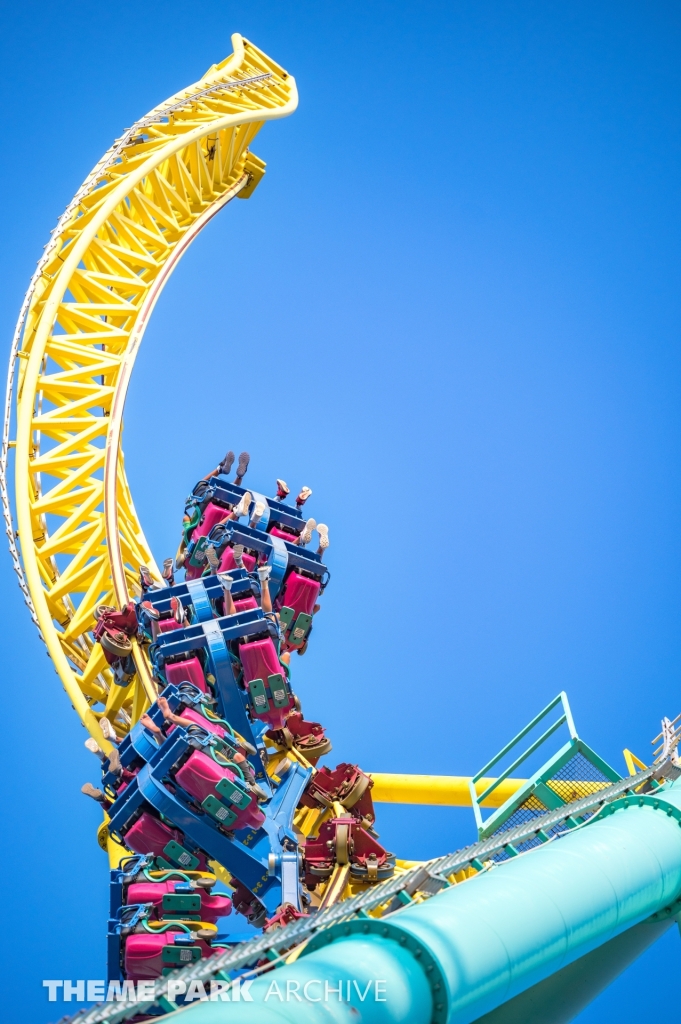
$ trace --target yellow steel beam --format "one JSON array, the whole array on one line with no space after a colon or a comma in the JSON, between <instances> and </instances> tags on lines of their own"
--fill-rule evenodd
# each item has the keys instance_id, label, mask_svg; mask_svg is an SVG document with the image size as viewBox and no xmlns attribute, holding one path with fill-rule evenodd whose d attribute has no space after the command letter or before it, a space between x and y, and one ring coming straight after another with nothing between
<instances>
[{"instance_id":1,"label":"yellow steel beam","mask_svg":"<svg viewBox=\"0 0 681 1024\"><path fill-rule=\"evenodd\" d=\"M374 782L372 797L375 802L447 806L471 806L469 783L471 777L375 773L369 773ZM496 808L501 806L525 784L526 780L509 778L504 780L483 802L483 806ZM603 788L607 783L576 780L570 783L572 790L569 799L576 799L589 795ZM557 791L561 799L565 800L564 784L549 780L548 786ZM485 778L476 783L476 792L481 793L496 780Z\"/></svg>"},{"instance_id":2,"label":"yellow steel beam","mask_svg":"<svg viewBox=\"0 0 681 1024\"><path fill-rule=\"evenodd\" d=\"M375 802L447 806L471 806L469 783L470 777L374 773L368 773L373 780L372 797ZM526 780L516 779L507 779L498 786L484 803L487 807L499 807L524 784ZM475 787L481 793L492 783L493 779L481 779Z\"/></svg>"},{"instance_id":3,"label":"yellow steel beam","mask_svg":"<svg viewBox=\"0 0 681 1024\"><path fill-rule=\"evenodd\" d=\"M15 337L9 380L16 378L16 425L15 496L21 564L11 535L13 561L49 652L74 707L93 736L108 750L97 721L107 707L117 715L117 726L125 729L155 697L155 686L143 651L134 648L138 676L123 694L112 692L112 676L92 638L93 612L98 603L124 604L134 592L140 563L161 579L137 518L124 471L121 438L124 403L135 358L154 305L177 262L206 223L234 197L248 198L264 173L264 164L248 148L264 122L291 114L298 104L295 80L252 44L235 34L232 56L211 68L198 82L170 98L134 125L101 159L61 218L29 288ZM8 448L3 444L3 481Z\"/></svg>"}]
</instances>

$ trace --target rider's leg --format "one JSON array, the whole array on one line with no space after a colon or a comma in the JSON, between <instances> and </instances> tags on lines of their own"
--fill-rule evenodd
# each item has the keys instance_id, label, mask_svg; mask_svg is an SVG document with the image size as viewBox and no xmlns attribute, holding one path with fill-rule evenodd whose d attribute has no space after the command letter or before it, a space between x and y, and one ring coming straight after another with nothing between
<instances>
[{"instance_id":1,"label":"rider's leg","mask_svg":"<svg viewBox=\"0 0 681 1024\"><path fill-rule=\"evenodd\" d=\"M224 615L233 615L237 613L231 593L231 589L233 582L233 578L225 573L218 573L217 575L223 588L224 602Z\"/></svg>"},{"instance_id":2,"label":"rider's leg","mask_svg":"<svg viewBox=\"0 0 681 1024\"><path fill-rule=\"evenodd\" d=\"M269 586L269 578L271 571L271 565L263 565L257 569L260 582L261 592L261 604L263 612L272 614L273 608Z\"/></svg>"}]
</instances>

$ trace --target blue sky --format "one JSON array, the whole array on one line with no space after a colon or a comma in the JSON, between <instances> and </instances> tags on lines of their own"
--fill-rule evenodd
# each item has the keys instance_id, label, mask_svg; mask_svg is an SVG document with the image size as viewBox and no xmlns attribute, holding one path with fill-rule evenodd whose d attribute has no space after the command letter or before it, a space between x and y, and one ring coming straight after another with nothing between
<instances>
[{"instance_id":1,"label":"blue sky","mask_svg":"<svg viewBox=\"0 0 681 1024\"><path fill-rule=\"evenodd\" d=\"M230 52L229 34L239 30L297 76L301 104L294 117L265 127L252 149L268 163L267 175L250 201L233 204L207 228L176 271L154 314L133 379L123 440L135 501L158 560L175 550L184 495L229 447L253 453L248 482L266 491L278 476L314 488L309 513L330 524L332 579L307 657L293 666L306 714L328 726L336 757L372 770L472 774L559 690L567 689L580 734L620 771L625 745L646 759L661 716L681 712L681 476L679 6L670 2L357 2L133 3L121 0L108 8L84 3L4 5L0 18L0 78L4 94L1 175L5 203L0 318L6 351L25 288L51 228L85 175L121 129ZM62 1015L46 1002L40 979L102 977L107 892L105 858L96 845L97 810L78 791L94 773L82 730L30 625L6 555L1 564L5 727L1 766L3 936L15 985L2 994L11 1019L37 1024ZM655 980L678 970L681 942L674 931L579 1018L644 1023L675 1007L676 993ZM382 841L401 856L419 858L455 849L473 836L472 811L379 806Z\"/></svg>"}]
</instances>

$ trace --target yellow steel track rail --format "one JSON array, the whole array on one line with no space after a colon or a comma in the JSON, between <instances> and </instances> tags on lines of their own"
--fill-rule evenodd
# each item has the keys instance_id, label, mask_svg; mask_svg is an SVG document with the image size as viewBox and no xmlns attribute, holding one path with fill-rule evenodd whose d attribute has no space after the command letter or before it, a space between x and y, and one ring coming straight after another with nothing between
<instances>
[{"instance_id":1,"label":"yellow steel track rail","mask_svg":"<svg viewBox=\"0 0 681 1024\"><path fill-rule=\"evenodd\" d=\"M146 564L161 579L137 518L124 471L121 438L124 403L134 361L155 302L175 265L204 225L233 197L248 198L264 173L264 165L248 148L263 122L291 114L298 104L295 80L249 42L235 34L233 56L210 68L200 81L167 100L127 131L99 162L61 218L32 279L17 325L10 364L1 465L3 508L14 563L25 597L71 702L95 739L108 750L97 721L105 712L122 733L155 697L154 683L143 651L134 647L137 676L128 687L115 686L99 645L92 640L93 613L97 603L124 604L136 589L139 565ZM12 394L16 384L15 490L17 533L12 524L6 481Z\"/></svg>"}]
</instances>

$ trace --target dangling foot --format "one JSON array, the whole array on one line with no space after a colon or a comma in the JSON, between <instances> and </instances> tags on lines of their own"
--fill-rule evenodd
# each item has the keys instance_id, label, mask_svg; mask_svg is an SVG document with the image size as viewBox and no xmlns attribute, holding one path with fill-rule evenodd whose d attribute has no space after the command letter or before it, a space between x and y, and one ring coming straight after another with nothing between
<instances>
[{"instance_id":1,"label":"dangling foot","mask_svg":"<svg viewBox=\"0 0 681 1024\"><path fill-rule=\"evenodd\" d=\"M169 586L174 586L173 558L165 558L163 565L162 576Z\"/></svg>"},{"instance_id":2,"label":"dangling foot","mask_svg":"<svg viewBox=\"0 0 681 1024\"><path fill-rule=\"evenodd\" d=\"M154 581L147 566L141 565L139 568L139 573L140 585L143 592L146 592L154 587Z\"/></svg>"},{"instance_id":3,"label":"dangling foot","mask_svg":"<svg viewBox=\"0 0 681 1024\"><path fill-rule=\"evenodd\" d=\"M298 546L305 546L312 540L312 533L317 525L315 518L309 518L306 523L298 539Z\"/></svg>"},{"instance_id":4,"label":"dangling foot","mask_svg":"<svg viewBox=\"0 0 681 1024\"><path fill-rule=\"evenodd\" d=\"M149 619L158 621L160 617L160 612L152 605L150 601L143 601L140 606L144 611L144 612Z\"/></svg>"},{"instance_id":5,"label":"dangling foot","mask_svg":"<svg viewBox=\"0 0 681 1024\"><path fill-rule=\"evenodd\" d=\"M110 741L117 744L118 742L118 737L109 720L103 716L99 721L100 727L105 738Z\"/></svg>"},{"instance_id":6,"label":"dangling foot","mask_svg":"<svg viewBox=\"0 0 681 1024\"><path fill-rule=\"evenodd\" d=\"M277 492L276 497L280 500L284 499L290 494L290 490L286 482L280 479L277 479Z\"/></svg>"},{"instance_id":7,"label":"dangling foot","mask_svg":"<svg viewBox=\"0 0 681 1024\"><path fill-rule=\"evenodd\" d=\"M324 524L319 524L317 527L317 531L319 538L319 545L317 553L320 555L329 547L328 527Z\"/></svg>"},{"instance_id":8,"label":"dangling foot","mask_svg":"<svg viewBox=\"0 0 681 1024\"><path fill-rule=\"evenodd\" d=\"M152 643L156 641L160 631L158 624L160 617L160 612L152 605L150 601L142 601L140 607L142 614L142 625L151 637Z\"/></svg>"},{"instance_id":9,"label":"dangling foot","mask_svg":"<svg viewBox=\"0 0 681 1024\"><path fill-rule=\"evenodd\" d=\"M100 760L104 760L106 756L97 743L92 737L88 737L84 742L85 747L91 752L100 758Z\"/></svg>"},{"instance_id":10,"label":"dangling foot","mask_svg":"<svg viewBox=\"0 0 681 1024\"><path fill-rule=\"evenodd\" d=\"M261 584L268 580L271 574L272 567L269 563L258 567L257 571Z\"/></svg>"},{"instance_id":11,"label":"dangling foot","mask_svg":"<svg viewBox=\"0 0 681 1024\"><path fill-rule=\"evenodd\" d=\"M238 486L240 485L242 480L246 473L250 462L250 456L248 452L242 452L239 457L239 461L237 467L235 482Z\"/></svg>"},{"instance_id":12,"label":"dangling foot","mask_svg":"<svg viewBox=\"0 0 681 1024\"><path fill-rule=\"evenodd\" d=\"M250 492L246 491L242 496L239 502L233 507L231 515L235 520L247 514L252 500Z\"/></svg>"},{"instance_id":13,"label":"dangling foot","mask_svg":"<svg viewBox=\"0 0 681 1024\"><path fill-rule=\"evenodd\" d=\"M87 782L81 788L82 793L101 803L105 803L106 799L103 791L93 786L91 783Z\"/></svg>"},{"instance_id":14,"label":"dangling foot","mask_svg":"<svg viewBox=\"0 0 681 1024\"><path fill-rule=\"evenodd\" d=\"M162 736L162 731L158 725L153 721L149 715L145 713L141 716L139 720L143 726L151 731L154 735L158 737Z\"/></svg>"},{"instance_id":15,"label":"dangling foot","mask_svg":"<svg viewBox=\"0 0 681 1024\"><path fill-rule=\"evenodd\" d=\"M221 584L223 588L226 592L230 592L234 581L230 575L226 573L218 573L217 577Z\"/></svg>"},{"instance_id":16,"label":"dangling foot","mask_svg":"<svg viewBox=\"0 0 681 1024\"><path fill-rule=\"evenodd\" d=\"M233 546L233 553L235 564L237 568L244 569L243 555L244 551L244 545L238 544Z\"/></svg>"},{"instance_id":17,"label":"dangling foot","mask_svg":"<svg viewBox=\"0 0 681 1024\"><path fill-rule=\"evenodd\" d=\"M234 453L230 450L219 465L218 470L219 474L227 476L231 470L235 457Z\"/></svg>"},{"instance_id":18,"label":"dangling foot","mask_svg":"<svg viewBox=\"0 0 681 1024\"><path fill-rule=\"evenodd\" d=\"M312 494L312 489L304 485L301 490L296 499L296 504L300 509Z\"/></svg>"},{"instance_id":19,"label":"dangling foot","mask_svg":"<svg viewBox=\"0 0 681 1024\"><path fill-rule=\"evenodd\" d=\"M254 530L258 522L259 522L265 511L265 504L261 501L256 501L254 511L249 525Z\"/></svg>"},{"instance_id":20,"label":"dangling foot","mask_svg":"<svg viewBox=\"0 0 681 1024\"><path fill-rule=\"evenodd\" d=\"M206 559L210 567L212 575L215 575L219 567L220 560L213 545L209 545L206 550Z\"/></svg>"},{"instance_id":21,"label":"dangling foot","mask_svg":"<svg viewBox=\"0 0 681 1024\"><path fill-rule=\"evenodd\" d=\"M168 721L170 720L171 714L170 708L167 700L164 696L159 696L157 700L158 705L160 709L165 720Z\"/></svg>"},{"instance_id":22,"label":"dangling foot","mask_svg":"<svg viewBox=\"0 0 681 1024\"><path fill-rule=\"evenodd\" d=\"M110 771L117 775L122 771L119 752L115 746L108 755L109 767L109 771Z\"/></svg>"},{"instance_id":23,"label":"dangling foot","mask_svg":"<svg viewBox=\"0 0 681 1024\"><path fill-rule=\"evenodd\" d=\"M184 623L185 612L181 600L175 596L170 599L170 608L176 621L180 624Z\"/></svg>"}]
</instances>

